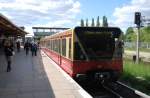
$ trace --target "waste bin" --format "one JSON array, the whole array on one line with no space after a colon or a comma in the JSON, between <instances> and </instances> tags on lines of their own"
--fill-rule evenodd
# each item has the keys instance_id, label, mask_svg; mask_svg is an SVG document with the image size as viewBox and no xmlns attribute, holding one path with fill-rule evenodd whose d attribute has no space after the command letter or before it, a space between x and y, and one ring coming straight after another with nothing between
<instances>
[{"instance_id":1,"label":"waste bin","mask_svg":"<svg viewBox=\"0 0 150 98\"><path fill-rule=\"evenodd\" d=\"M136 60L136 55L133 55L133 62L137 61Z\"/></svg>"}]
</instances>

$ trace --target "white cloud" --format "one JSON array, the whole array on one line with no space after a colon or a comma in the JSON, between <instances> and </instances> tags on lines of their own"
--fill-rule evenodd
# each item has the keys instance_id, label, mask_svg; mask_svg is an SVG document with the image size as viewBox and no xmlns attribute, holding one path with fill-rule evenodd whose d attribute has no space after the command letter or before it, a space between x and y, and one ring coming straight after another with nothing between
<instances>
[{"instance_id":1,"label":"white cloud","mask_svg":"<svg viewBox=\"0 0 150 98\"><path fill-rule=\"evenodd\" d=\"M27 30L31 31L32 26L35 26L39 24L41 26L50 26L48 27L55 26L66 26L66 24L70 23L74 23L71 21L74 21L78 13L80 13L80 2L77 0L1 0L0 3L0 13L4 14L4 15L10 19L16 24L19 26L26 26L27 28ZM76 24L71 24L74 25Z\"/></svg>"},{"instance_id":2,"label":"white cloud","mask_svg":"<svg viewBox=\"0 0 150 98\"><path fill-rule=\"evenodd\" d=\"M80 3L79 2L75 2L73 5L73 7L68 11L75 13L79 13L80 11L79 7L80 9Z\"/></svg>"},{"instance_id":3,"label":"white cloud","mask_svg":"<svg viewBox=\"0 0 150 98\"><path fill-rule=\"evenodd\" d=\"M131 2L127 5L121 6L123 7L116 8L113 14L114 17L115 15L116 19L117 20L113 21L115 25L119 26L123 28L126 28L130 26L134 26L134 13L137 12L141 12L142 16L149 17L150 15L150 0L131 0Z\"/></svg>"}]
</instances>

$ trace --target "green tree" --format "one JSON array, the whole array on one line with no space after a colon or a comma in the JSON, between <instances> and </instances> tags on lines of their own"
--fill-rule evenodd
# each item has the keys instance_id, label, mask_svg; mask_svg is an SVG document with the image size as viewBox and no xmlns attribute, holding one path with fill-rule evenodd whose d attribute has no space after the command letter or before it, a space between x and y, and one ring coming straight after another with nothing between
<instances>
[{"instance_id":1,"label":"green tree","mask_svg":"<svg viewBox=\"0 0 150 98\"><path fill-rule=\"evenodd\" d=\"M132 27L129 27L126 32L125 37L125 41L130 41L128 42L135 41L136 41L136 31L135 33Z\"/></svg>"},{"instance_id":2,"label":"green tree","mask_svg":"<svg viewBox=\"0 0 150 98\"><path fill-rule=\"evenodd\" d=\"M97 22L96 27L100 27L99 15L97 18Z\"/></svg>"},{"instance_id":3,"label":"green tree","mask_svg":"<svg viewBox=\"0 0 150 98\"><path fill-rule=\"evenodd\" d=\"M84 27L84 21L85 20L81 19L81 27Z\"/></svg>"},{"instance_id":4,"label":"green tree","mask_svg":"<svg viewBox=\"0 0 150 98\"><path fill-rule=\"evenodd\" d=\"M134 31L132 27L128 27L128 29L126 31L126 35L128 35L134 33Z\"/></svg>"},{"instance_id":5,"label":"green tree","mask_svg":"<svg viewBox=\"0 0 150 98\"><path fill-rule=\"evenodd\" d=\"M140 30L140 38L142 42L150 42L150 26L146 27L145 27Z\"/></svg>"},{"instance_id":6,"label":"green tree","mask_svg":"<svg viewBox=\"0 0 150 98\"><path fill-rule=\"evenodd\" d=\"M86 27L88 27L88 19L86 19Z\"/></svg>"},{"instance_id":7,"label":"green tree","mask_svg":"<svg viewBox=\"0 0 150 98\"><path fill-rule=\"evenodd\" d=\"M103 27L108 27L107 17L105 16L103 16Z\"/></svg>"},{"instance_id":8,"label":"green tree","mask_svg":"<svg viewBox=\"0 0 150 98\"><path fill-rule=\"evenodd\" d=\"M150 26L148 27L144 27L140 29L140 42L150 42ZM137 30L135 33L132 27L129 27L126 32L125 37L125 41L130 41L130 42L132 41L136 41L136 36L137 38L136 34Z\"/></svg>"},{"instance_id":9,"label":"green tree","mask_svg":"<svg viewBox=\"0 0 150 98\"><path fill-rule=\"evenodd\" d=\"M92 18L92 22L91 26L94 27L95 26L94 19L95 18Z\"/></svg>"}]
</instances>

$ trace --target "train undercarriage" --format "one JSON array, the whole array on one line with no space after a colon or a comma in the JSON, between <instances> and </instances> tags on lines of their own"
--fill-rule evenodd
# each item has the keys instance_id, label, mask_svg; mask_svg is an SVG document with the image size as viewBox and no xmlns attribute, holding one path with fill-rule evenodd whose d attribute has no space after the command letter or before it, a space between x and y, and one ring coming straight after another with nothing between
<instances>
[{"instance_id":1,"label":"train undercarriage","mask_svg":"<svg viewBox=\"0 0 150 98\"><path fill-rule=\"evenodd\" d=\"M86 80L90 81L105 82L109 82L112 81L110 82L117 81L120 75L121 74L117 71L112 70L114 71L111 70L95 70L93 71L88 71L87 73L83 74L77 74L75 78L76 79L79 81Z\"/></svg>"}]
</instances>

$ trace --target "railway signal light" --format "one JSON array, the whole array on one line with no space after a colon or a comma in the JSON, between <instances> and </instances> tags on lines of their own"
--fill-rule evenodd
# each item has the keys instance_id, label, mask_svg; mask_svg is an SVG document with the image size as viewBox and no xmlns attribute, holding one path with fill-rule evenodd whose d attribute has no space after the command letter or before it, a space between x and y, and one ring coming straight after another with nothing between
<instances>
[{"instance_id":1,"label":"railway signal light","mask_svg":"<svg viewBox=\"0 0 150 98\"><path fill-rule=\"evenodd\" d=\"M138 26L140 26L141 22L141 13L139 12L135 12L135 18L134 23Z\"/></svg>"}]
</instances>

